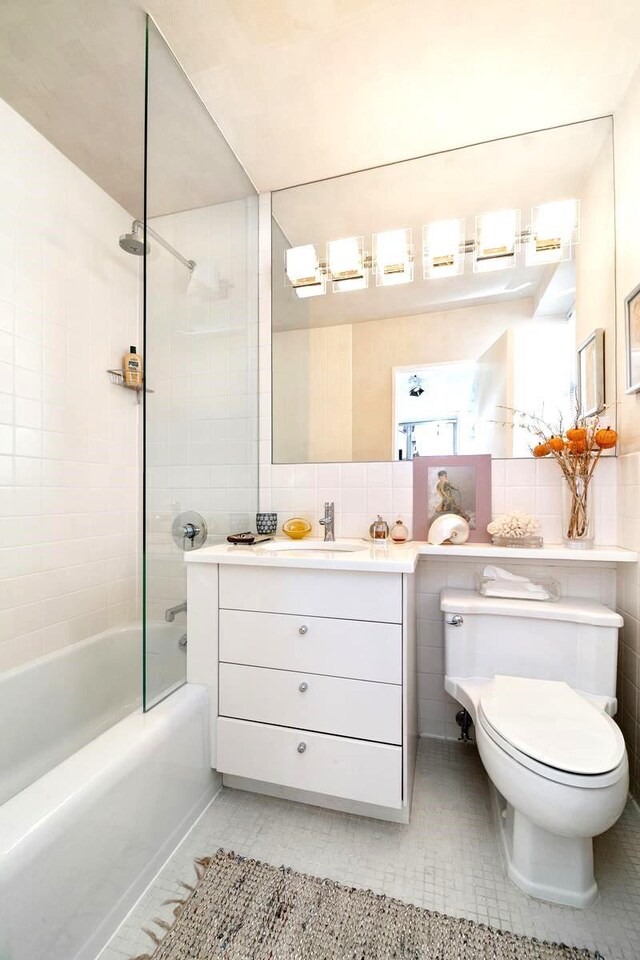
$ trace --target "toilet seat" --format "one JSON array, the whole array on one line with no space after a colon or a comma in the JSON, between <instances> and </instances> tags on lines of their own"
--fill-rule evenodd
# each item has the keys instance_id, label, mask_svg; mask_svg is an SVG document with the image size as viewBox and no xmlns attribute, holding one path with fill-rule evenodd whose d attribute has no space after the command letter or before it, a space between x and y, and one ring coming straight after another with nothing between
<instances>
[{"instance_id":1,"label":"toilet seat","mask_svg":"<svg viewBox=\"0 0 640 960\"><path fill-rule=\"evenodd\" d=\"M483 689L478 704L478 721L488 736L516 760L545 777L559 782L598 787L617 778L626 756L624 740L618 727L609 716L601 712L564 682L496 675Z\"/></svg>"}]
</instances>

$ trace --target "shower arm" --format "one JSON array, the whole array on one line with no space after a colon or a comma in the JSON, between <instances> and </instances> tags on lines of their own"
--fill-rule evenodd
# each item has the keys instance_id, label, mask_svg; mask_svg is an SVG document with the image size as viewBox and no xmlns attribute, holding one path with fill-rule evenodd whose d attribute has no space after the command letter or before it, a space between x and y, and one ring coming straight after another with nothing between
<instances>
[{"instance_id":1,"label":"shower arm","mask_svg":"<svg viewBox=\"0 0 640 960\"><path fill-rule=\"evenodd\" d=\"M183 256L170 244L152 228L147 223L146 230L146 234L151 236L158 243L168 252L170 253L192 272L197 264L194 260L188 260ZM136 218L132 223L132 232L136 235L140 229L144 237L145 227L144 222Z\"/></svg>"}]
</instances>

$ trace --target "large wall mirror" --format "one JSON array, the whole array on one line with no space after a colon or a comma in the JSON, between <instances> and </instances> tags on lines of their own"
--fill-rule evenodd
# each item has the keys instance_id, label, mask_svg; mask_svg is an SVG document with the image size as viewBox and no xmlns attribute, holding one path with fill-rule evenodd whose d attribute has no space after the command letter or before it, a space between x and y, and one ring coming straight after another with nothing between
<instances>
[{"instance_id":1,"label":"large wall mirror","mask_svg":"<svg viewBox=\"0 0 640 960\"><path fill-rule=\"evenodd\" d=\"M513 424L513 409L539 415L549 421L570 420L581 397L585 413L607 406L606 420L615 422L615 252L612 120L607 117L432 155L274 192L272 199L273 462L385 461L424 455L491 453L495 457L529 457L530 437Z\"/></svg>"}]
</instances>

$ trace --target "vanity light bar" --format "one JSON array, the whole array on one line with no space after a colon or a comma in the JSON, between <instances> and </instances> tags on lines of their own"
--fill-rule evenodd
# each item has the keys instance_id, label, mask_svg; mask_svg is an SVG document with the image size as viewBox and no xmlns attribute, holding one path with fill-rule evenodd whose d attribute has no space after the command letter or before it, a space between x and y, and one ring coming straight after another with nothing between
<instances>
[{"instance_id":1,"label":"vanity light bar","mask_svg":"<svg viewBox=\"0 0 640 960\"><path fill-rule=\"evenodd\" d=\"M333 288L335 292L341 292L366 288L368 284L368 269L370 261L367 265L364 249L364 237L349 237L343 239L327 242L327 252L326 269L328 276L333 282Z\"/></svg>"},{"instance_id":2,"label":"vanity light bar","mask_svg":"<svg viewBox=\"0 0 640 960\"><path fill-rule=\"evenodd\" d=\"M301 246L293 247L286 250L285 257L285 266L286 274L295 290L298 297L302 298L324 294L326 290L326 276L320 265L314 244L307 244Z\"/></svg>"},{"instance_id":3,"label":"vanity light bar","mask_svg":"<svg viewBox=\"0 0 640 960\"><path fill-rule=\"evenodd\" d=\"M571 258L572 246L579 242L579 200L574 200L549 202L531 209L531 230L526 246L526 265L557 262Z\"/></svg>"},{"instance_id":4,"label":"vanity light bar","mask_svg":"<svg viewBox=\"0 0 640 960\"><path fill-rule=\"evenodd\" d=\"M439 277L449 277L459 275L464 272L464 262L466 249L465 242L465 226L463 218L434 222L423 227L423 279L433 279Z\"/></svg>"},{"instance_id":5,"label":"vanity light bar","mask_svg":"<svg viewBox=\"0 0 640 960\"><path fill-rule=\"evenodd\" d=\"M475 222L475 244L473 256L473 266L474 272L486 272L509 268L515 266L516 254L520 246L520 211L515 209L506 209L477 216Z\"/></svg>"},{"instance_id":6,"label":"vanity light bar","mask_svg":"<svg viewBox=\"0 0 640 960\"><path fill-rule=\"evenodd\" d=\"M376 283L379 286L399 285L413 281L413 255L412 232L410 228L381 232L373 235L373 259L375 267Z\"/></svg>"},{"instance_id":7,"label":"vanity light bar","mask_svg":"<svg viewBox=\"0 0 640 960\"><path fill-rule=\"evenodd\" d=\"M465 239L465 222L463 218L437 221L423 226L423 279L433 279L463 275L466 254L473 255L473 272L495 271L515 266L517 252L525 246L527 266L555 262L571 258L573 245L579 243L580 225L579 200L572 199L541 204L531 209L531 228L521 231L519 210L512 208L476 216L474 240ZM313 244L292 247L286 251L285 270L288 280L299 298L324 295L328 279L332 282L334 293L368 288L370 270L375 272L376 286L391 286L412 282L414 278L414 259L411 227L375 233L372 238L373 254L365 252L363 237L348 237L326 243L326 260L321 260Z\"/></svg>"}]
</instances>

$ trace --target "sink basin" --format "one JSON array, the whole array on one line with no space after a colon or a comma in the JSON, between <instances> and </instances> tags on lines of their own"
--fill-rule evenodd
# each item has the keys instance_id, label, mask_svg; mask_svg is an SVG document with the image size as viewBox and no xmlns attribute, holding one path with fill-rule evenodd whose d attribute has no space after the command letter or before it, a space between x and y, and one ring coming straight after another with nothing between
<instances>
[{"instance_id":1,"label":"sink basin","mask_svg":"<svg viewBox=\"0 0 640 960\"><path fill-rule=\"evenodd\" d=\"M261 544L260 549L270 553L274 552L283 553L304 551L323 552L339 552L348 553L362 551L368 549L368 545L364 541L354 540L337 540L333 542L327 542L319 540L312 540L282 541Z\"/></svg>"}]
</instances>

